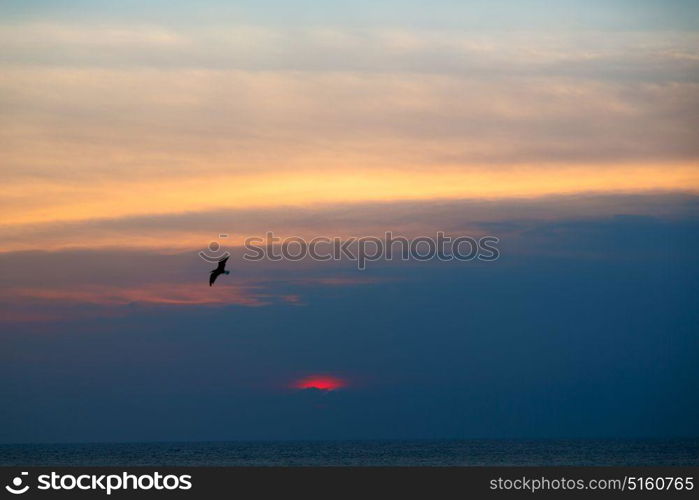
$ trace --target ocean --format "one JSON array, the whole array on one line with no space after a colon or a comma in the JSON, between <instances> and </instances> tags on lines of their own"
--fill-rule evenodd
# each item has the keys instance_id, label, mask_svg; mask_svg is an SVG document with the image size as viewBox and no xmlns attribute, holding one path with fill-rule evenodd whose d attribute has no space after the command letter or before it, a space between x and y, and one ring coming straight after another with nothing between
<instances>
[{"instance_id":1,"label":"ocean","mask_svg":"<svg viewBox=\"0 0 699 500\"><path fill-rule=\"evenodd\" d=\"M57 444L0 444L0 466L7 466L695 466L699 465L699 438L664 440L459 440L321 441L191 442Z\"/></svg>"}]
</instances>

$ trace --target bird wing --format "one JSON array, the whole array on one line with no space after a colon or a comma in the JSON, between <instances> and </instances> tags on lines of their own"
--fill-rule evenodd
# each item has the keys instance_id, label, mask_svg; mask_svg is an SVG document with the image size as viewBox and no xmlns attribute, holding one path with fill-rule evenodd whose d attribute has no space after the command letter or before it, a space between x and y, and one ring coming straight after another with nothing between
<instances>
[{"instance_id":1,"label":"bird wing","mask_svg":"<svg viewBox=\"0 0 699 500\"><path fill-rule=\"evenodd\" d=\"M220 274L223 274L220 272L218 272L218 269L216 270L211 271L209 281L209 285L212 286L216 279Z\"/></svg>"},{"instance_id":2,"label":"bird wing","mask_svg":"<svg viewBox=\"0 0 699 500\"><path fill-rule=\"evenodd\" d=\"M220 273L224 271L226 263L229 258L230 257L225 257L218 262L218 265L216 271Z\"/></svg>"}]
</instances>

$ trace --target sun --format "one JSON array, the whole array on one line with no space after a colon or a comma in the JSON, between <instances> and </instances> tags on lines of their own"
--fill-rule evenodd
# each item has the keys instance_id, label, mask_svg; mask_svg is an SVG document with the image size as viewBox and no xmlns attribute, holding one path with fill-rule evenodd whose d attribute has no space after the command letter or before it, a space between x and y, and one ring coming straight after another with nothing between
<instances>
[{"instance_id":1,"label":"sun","mask_svg":"<svg viewBox=\"0 0 699 500\"><path fill-rule=\"evenodd\" d=\"M311 375L295 381L292 383L292 387L298 389L315 389L329 391L336 390L347 386L348 385L346 381L336 377L324 375Z\"/></svg>"}]
</instances>

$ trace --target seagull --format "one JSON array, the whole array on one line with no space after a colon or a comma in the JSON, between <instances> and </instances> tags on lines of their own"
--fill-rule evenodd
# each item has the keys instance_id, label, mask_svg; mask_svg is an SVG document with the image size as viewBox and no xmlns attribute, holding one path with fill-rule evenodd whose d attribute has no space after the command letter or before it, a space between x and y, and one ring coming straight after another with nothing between
<instances>
[{"instance_id":1,"label":"seagull","mask_svg":"<svg viewBox=\"0 0 699 500\"><path fill-rule=\"evenodd\" d=\"M218 261L218 265L216 269L210 271L209 286L212 286L215 281L219 275L224 274L228 275L231 272L224 269L227 261L230 257L226 257Z\"/></svg>"}]
</instances>

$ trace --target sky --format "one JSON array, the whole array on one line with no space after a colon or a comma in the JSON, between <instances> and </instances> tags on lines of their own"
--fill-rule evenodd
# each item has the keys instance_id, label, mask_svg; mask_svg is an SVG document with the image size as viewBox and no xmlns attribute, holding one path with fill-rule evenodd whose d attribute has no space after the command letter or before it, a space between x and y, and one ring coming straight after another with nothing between
<instances>
[{"instance_id":1,"label":"sky","mask_svg":"<svg viewBox=\"0 0 699 500\"><path fill-rule=\"evenodd\" d=\"M0 395L12 403L0 409L0 442L43 442L274 439L664 437L696 436L699 417L698 211L699 201L699 6L693 1L416 1L203 1L198 2L0 1ZM241 258L244 238L266 235L316 237L381 235L388 230L411 237L447 234L499 237L500 258L494 262L373 262L362 272L352 262L246 262ZM197 253L224 232L231 273L208 287L209 265Z\"/></svg>"}]
</instances>

